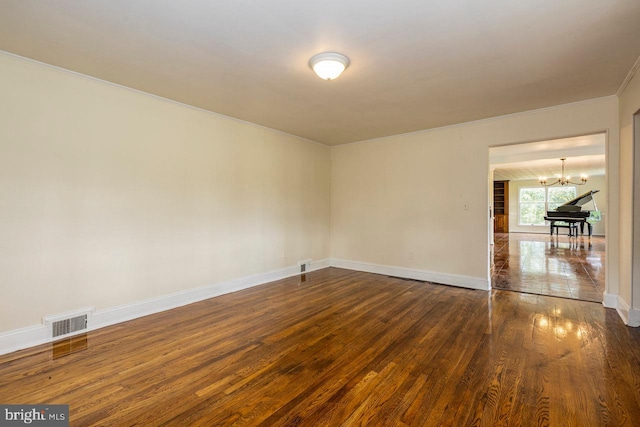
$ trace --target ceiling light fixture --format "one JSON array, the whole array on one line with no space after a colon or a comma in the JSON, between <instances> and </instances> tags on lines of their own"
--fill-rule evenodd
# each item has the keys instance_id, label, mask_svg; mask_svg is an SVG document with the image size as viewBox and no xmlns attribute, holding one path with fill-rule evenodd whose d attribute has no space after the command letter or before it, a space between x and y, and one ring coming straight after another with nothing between
<instances>
[{"instance_id":1,"label":"ceiling light fixture","mask_svg":"<svg viewBox=\"0 0 640 427\"><path fill-rule=\"evenodd\" d=\"M539 177L540 184L544 186L551 186L556 184L565 185L569 184L578 185L583 185L587 183L588 177L587 175L581 175L581 182L579 183L570 181L571 176L565 176L564 169L564 163L567 158L561 158L562 164L562 172L560 177L555 181L551 183L547 183L546 177Z\"/></svg>"},{"instance_id":2,"label":"ceiling light fixture","mask_svg":"<svg viewBox=\"0 0 640 427\"><path fill-rule=\"evenodd\" d=\"M325 80L332 80L338 77L348 66L350 62L346 56L339 53L331 52L325 52L312 56L309 61L309 65L319 77Z\"/></svg>"}]
</instances>

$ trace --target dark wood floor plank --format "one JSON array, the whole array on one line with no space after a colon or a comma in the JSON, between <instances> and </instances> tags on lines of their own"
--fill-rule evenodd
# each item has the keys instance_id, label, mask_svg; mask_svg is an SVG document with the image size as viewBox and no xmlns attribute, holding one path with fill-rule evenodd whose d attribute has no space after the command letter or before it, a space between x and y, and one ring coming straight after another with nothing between
<instances>
[{"instance_id":1,"label":"dark wood floor plank","mask_svg":"<svg viewBox=\"0 0 640 427\"><path fill-rule=\"evenodd\" d=\"M49 344L0 357L0 403L70 403L71 425L280 425L284 426L377 425L421 426L428 425L637 425L640 418L640 330L625 327L614 311L604 309L600 304L503 291L481 292L332 268L292 278L203 301L89 333L74 352L70 342L55 347L64 350L59 358ZM600 272L584 270L585 278Z\"/></svg>"},{"instance_id":2,"label":"dark wood floor plank","mask_svg":"<svg viewBox=\"0 0 640 427\"><path fill-rule=\"evenodd\" d=\"M491 280L494 288L552 296L598 302L602 302L605 286L605 238L601 236L561 236L545 234L523 233L495 233L492 248Z\"/></svg>"}]
</instances>

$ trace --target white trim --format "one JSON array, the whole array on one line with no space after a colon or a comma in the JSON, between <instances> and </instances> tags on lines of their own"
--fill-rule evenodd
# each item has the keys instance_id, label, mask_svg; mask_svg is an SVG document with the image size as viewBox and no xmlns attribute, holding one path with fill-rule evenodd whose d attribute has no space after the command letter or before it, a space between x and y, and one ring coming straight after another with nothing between
<instances>
[{"instance_id":1,"label":"white trim","mask_svg":"<svg viewBox=\"0 0 640 427\"><path fill-rule=\"evenodd\" d=\"M329 259L322 259L324 260L313 261L311 262L310 269L309 271L313 271L325 268L327 268L331 267L331 260Z\"/></svg>"},{"instance_id":2,"label":"white trim","mask_svg":"<svg viewBox=\"0 0 640 427\"><path fill-rule=\"evenodd\" d=\"M623 321L625 325L632 327L640 327L640 309L631 308L629 304L620 296L618 296L617 303L617 311Z\"/></svg>"},{"instance_id":3,"label":"white trim","mask_svg":"<svg viewBox=\"0 0 640 427\"><path fill-rule=\"evenodd\" d=\"M248 121L192 105L130 87L85 74L58 66L39 61L31 58L25 57L6 51L0 50L0 55L15 59L20 61L37 65L59 72L83 78L107 85L130 91L187 108L210 114L248 125L276 132L277 133L295 137L302 141L329 148L330 145L304 137Z\"/></svg>"},{"instance_id":4,"label":"white trim","mask_svg":"<svg viewBox=\"0 0 640 427\"><path fill-rule=\"evenodd\" d=\"M331 266L341 268L352 270L419 280L433 282L437 284L443 284L472 289L483 290L491 290L488 279L459 275L441 273L402 267L389 266L363 262L339 259L331 259Z\"/></svg>"},{"instance_id":5,"label":"white trim","mask_svg":"<svg viewBox=\"0 0 640 427\"><path fill-rule=\"evenodd\" d=\"M94 312L88 329L78 333L83 333L137 318L164 311L229 293L298 275L300 274L299 267L292 266L282 269L274 270L216 284L187 290L131 303ZM49 337L47 325L36 325L29 327L0 333L0 355L57 340ZM309 272L329 267L331 262L327 259L311 262Z\"/></svg>"},{"instance_id":6,"label":"white trim","mask_svg":"<svg viewBox=\"0 0 640 427\"><path fill-rule=\"evenodd\" d=\"M629 306L626 302L622 297L618 296L616 310L626 326L628 324L629 316Z\"/></svg>"},{"instance_id":7,"label":"white trim","mask_svg":"<svg viewBox=\"0 0 640 427\"><path fill-rule=\"evenodd\" d=\"M610 98L618 98L637 70L640 65L640 56L636 61L616 94L550 106L532 110L528 110L475 120L402 133L371 138L367 139L335 144L327 144L287 132L219 113L214 111L192 105L123 85L105 80L68 69L2 50L0 50L0 55L49 68L64 73L81 77L108 85L135 92L161 100L242 123L298 138L303 141L324 147L333 148L351 144L358 144L400 136L423 133L464 126L475 125L527 114L535 114L544 111L558 109L573 105L596 102Z\"/></svg>"},{"instance_id":8,"label":"white trim","mask_svg":"<svg viewBox=\"0 0 640 427\"><path fill-rule=\"evenodd\" d=\"M179 292L94 312L92 318L92 323L88 329L79 333L90 331L148 315L164 311L229 293L298 275L301 274L296 266L253 275L212 285ZM459 275L446 274L421 270L339 259L325 259L311 262L309 272L329 267L334 267L425 281L478 290L490 290L488 279ZM5 354L54 341L49 335L47 326L42 324L0 333L0 355ZM620 296L604 293L603 298L603 305L608 308L615 308L626 325L635 327L640 326L640 309L630 309L628 304Z\"/></svg>"},{"instance_id":9,"label":"white trim","mask_svg":"<svg viewBox=\"0 0 640 427\"><path fill-rule=\"evenodd\" d=\"M634 327L640 327L640 309L631 308L629 311L629 315L628 319L627 326Z\"/></svg>"},{"instance_id":10,"label":"white trim","mask_svg":"<svg viewBox=\"0 0 640 427\"><path fill-rule=\"evenodd\" d=\"M620 97L640 67L640 56L639 56L634 63L629 71L626 76L616 93L616 96Z\"/></svg>"},{"instance_id":11,"label":"white trim","mask_svg":"<svg viewBox=\"0 0 640 427\"><path fill-rule=\"evenodd\" d=\"M356 141L330 145L331 150L353 144L359 144L409 135L434 132L458 127L469 126L487 123L507 118L535 114L546 111L552 111L575 105L593 103L609 99L618 100L618 98L615 94L596 98L545 107L537 109L518 112L465 122L407 132L403 133L377 137ZM596 130L580 135L570 135L555 137L551 139L561 139L578 136L588 135L607 132L607 129L603 130ZM517 144L531 142L538 142L539 140L523 141L517 142ZM513 145L509 143L501 144L495 146L508 145Z\"/></svg>"},{"instance_id":12,"label":"white trim","mask_svg":"<svg viewBox=\"0 0 640 427\"><path fill-rule=\"evenodd\" d=\"M609 308L616 309L618 306L618 296L614 294L610 294L605 292L604 294L603 292L603 299L602 303L605 308Z\"/></svg>"},{"instance_id":13,"label":"white trim","mask_svg":"<svg viewBox=\"0 0 640 427\"><path fill-rule=\"evenodd\" d=\"M0 334L0 355L10 353L19 350L38 345L51 341L48 332L48 328L44 325L37 325L5 332Z\"/></svg>"}]
</instances>

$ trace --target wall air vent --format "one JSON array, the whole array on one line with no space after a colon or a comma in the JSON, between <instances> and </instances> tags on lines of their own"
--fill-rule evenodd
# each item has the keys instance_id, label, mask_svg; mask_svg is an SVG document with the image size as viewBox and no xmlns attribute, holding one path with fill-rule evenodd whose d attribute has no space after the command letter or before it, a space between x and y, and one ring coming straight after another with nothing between
<instances>
[{"instance_id":1,"label":"wall air vent","mask_svg":"<svg viewBox=\"0 0 640 427\"><path fill-rule=\"evenodd\" d=\"M78 311L64 315L51 316L43 319L46 326L47 326L50 338L55 338L70 335L78 332L85 331L89 328L89 323L93 310L92 308L87 310Z\"/></svg>"},{"instance_id":2,"label":"wall air vent","mask_svg":"<svg viewBox=\"0 0 640 427\"><path fill-rule=\"evenodd\" d=\"M88 325L88 317L87 314L75 317L57 321L52 323L52 337L57 337L86 329Z\"/></svg>"},{"instance_id":3,"label":"wall air vent","mask_svg":"<svg viewBox=\"0 0 640 427\"><path fill-rule=\"evenodd\" d=\"M300 273L304 273L309 271L311 266L311 259L306 259L298 261L298 265L300 269Z\"/></svg>"}]
</instances>

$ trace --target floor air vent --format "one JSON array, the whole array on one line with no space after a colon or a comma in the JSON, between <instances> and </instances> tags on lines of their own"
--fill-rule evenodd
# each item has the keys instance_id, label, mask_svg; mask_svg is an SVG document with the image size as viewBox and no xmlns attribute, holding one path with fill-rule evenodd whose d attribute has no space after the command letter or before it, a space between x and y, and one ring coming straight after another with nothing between
<instances>
[{"instance_id":1,"label":"floor air vent","mask_svg":"<svg viewBox=\"0 0 640 427\"><path fill-rule=\"evenodd\" d=\"M302 260L298 261L298 265L300 270L300 273L304 273L309 271L311 266L311 259L304 259L306 260Z\"/></svg>"},{"instance_id":2,"label":"floor air vent","mask_svg":"<svg viewBox=\"0 0 640 427\"><path fill-rule=\"evenodd\" d=\"M43 319L45 324L48 328L50 338L55 338L68 335L87 330L88 329L91 316L93 309L89 309L60 315L47 317Z\"/></svg>"}]
</instances>

